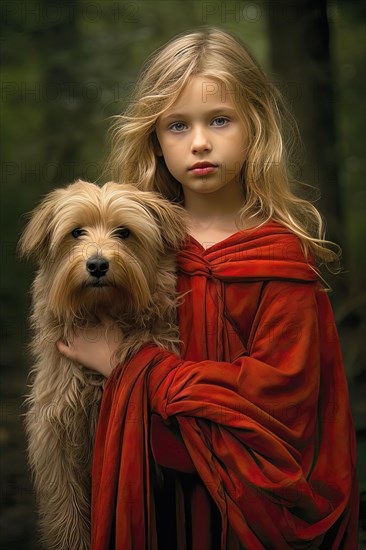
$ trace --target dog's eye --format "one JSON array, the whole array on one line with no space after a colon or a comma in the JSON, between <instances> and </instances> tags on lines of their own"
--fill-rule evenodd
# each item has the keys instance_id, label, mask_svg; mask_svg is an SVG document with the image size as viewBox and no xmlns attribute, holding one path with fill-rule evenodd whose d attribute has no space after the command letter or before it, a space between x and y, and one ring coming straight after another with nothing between
<instances>
[{"instance_id":1,"label":"dog's eye","mask_svg":"<svg viewBox=\"0 0 366 550\"><path fill-rule=\"evenodd\" d=\"M114 231L114 235L119 238L123 239L127 238L130 234L130 230L124 227L120 227Z\"/></svg>"},{"instance_id":2,"label":"dog's eye","mask_svg":"<svg viewBox=\"0 0 366 550\"><path fill-rule=\"evenodd\" d=\"M72 234L73 237L77 239L77 238L81 237L81 236L86 234L86 231L80 228L77 228L73 230L71 234Z\"/></svg>"}]
</instances>

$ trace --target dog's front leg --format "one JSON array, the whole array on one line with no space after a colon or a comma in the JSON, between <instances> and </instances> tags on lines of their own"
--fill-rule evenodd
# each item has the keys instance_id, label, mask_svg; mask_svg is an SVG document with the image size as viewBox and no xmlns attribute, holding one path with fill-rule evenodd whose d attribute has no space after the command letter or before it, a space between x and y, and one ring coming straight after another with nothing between
<instances>
[{"instance_id":1,"label":"dog's front leg","mask_svg":"<svg viewBox=\"0 0 366 550\"><path fill-rule=\"evenodd\" d=\"M83 377L83 372L57 353L53 352L52 362L44 358L34 368L35 376L27 402L26 425L28 437L29 460L33 473L39 508L42 539L47 549L68 550L87 550L90 546L90 489L92 452L100 400L102 392L101 384L91 385Z\"/></svg>"}]
</instances>

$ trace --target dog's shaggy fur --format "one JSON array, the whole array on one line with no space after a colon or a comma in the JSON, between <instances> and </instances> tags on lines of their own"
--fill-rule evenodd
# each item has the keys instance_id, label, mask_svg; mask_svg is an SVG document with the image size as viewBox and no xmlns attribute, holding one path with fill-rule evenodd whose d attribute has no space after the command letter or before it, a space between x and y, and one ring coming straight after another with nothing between
<instances>
[{"instance_id":1,"label":"dog's shaggy fur","mask_svg":"<svg viewBox=\"0 0 366 550\"><path fill-rule=\"evenodd\" d=\"M179 337L176 320L176 282L174 254L186 237L184 210L153 193L140 191L130 185L107 184L101 187L80 180L65 188L52 191L36 209L20 240L20 253L37 257L39 269L33 285L33 301L32 322L34 337L31 347L35 361L27 404L26 421L29 459L39 504L41 535L46 549L85 550L90 547L90 503L92 451L104 381L102 376L71 362L59 353L56 346L57 341L70 342L74 333L83 328L97 325L105 313L114 319L122 336L116 359L123 362L146 343L153 342L166 349L178 351Z\"/></svg>"}]
</instances>

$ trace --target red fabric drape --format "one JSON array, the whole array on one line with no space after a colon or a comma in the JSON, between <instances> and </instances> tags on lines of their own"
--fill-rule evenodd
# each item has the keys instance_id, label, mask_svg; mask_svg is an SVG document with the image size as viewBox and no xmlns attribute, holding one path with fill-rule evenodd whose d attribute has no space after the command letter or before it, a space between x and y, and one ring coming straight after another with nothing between
<instances>
[{"instance_id":1,"label":"red fabric drape","mask_svg":"<svg viewBox=\"0 0 366 550\"><path fill-rule=\"evenodd\" d=\"M258 229L241 231L206 250L191 237L178 257L178 292L187 292L178 313L182 343L181 357L151 345L142 349L127 364L118 366L107 381L102 404L94 453L92 509L92 550L159 549L161 534L157 526L156 491L154 460L169 471L175 481L177 549L188 549L186 496L182 476L197 476L189 495L190 519L189 538L192 548L214 548L210 507L218 510L221 517L220 550L314 548L356 550L357 544L358 488L355 467L355 434L349 405L347 384L335 325L329 300L310 264L306 262L297 238L280 224L270 222Z\"/></svg>"}]
</instances>

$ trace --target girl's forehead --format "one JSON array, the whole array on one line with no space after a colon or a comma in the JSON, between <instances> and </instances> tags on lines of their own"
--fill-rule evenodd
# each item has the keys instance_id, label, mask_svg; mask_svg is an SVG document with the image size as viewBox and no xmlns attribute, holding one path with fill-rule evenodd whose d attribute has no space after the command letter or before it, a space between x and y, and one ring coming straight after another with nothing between
<instances>
[{"instance_id":1,"label":"girl's forehead","mask_svg":"<svg viewBox=\"0 0 366 550\"><path fill-rule=\"evenodd\" d=\"M188 82L180 93L176 100L164 113L160 118L164 119L177 114L182 114L193 111L197 108L207 110L225 108L236 110L235 105L235 90L231 90L221 80L203 76L193 76Z\"/></svg>"}]
</instances>

